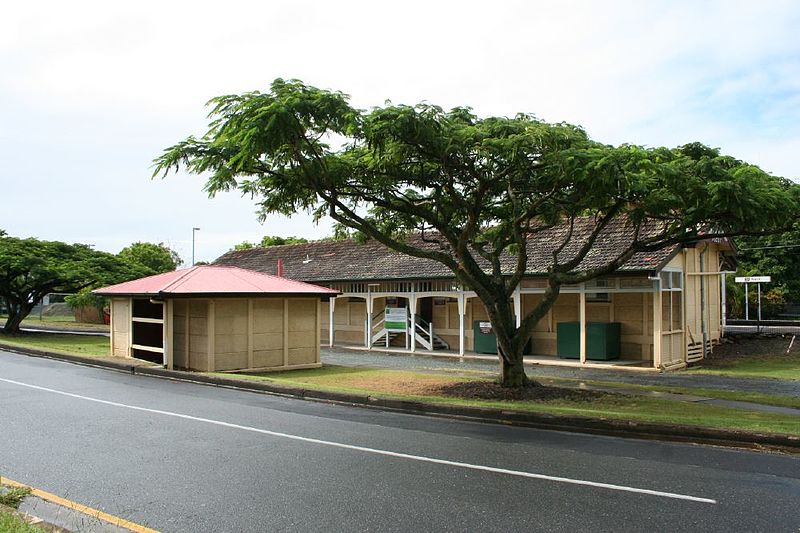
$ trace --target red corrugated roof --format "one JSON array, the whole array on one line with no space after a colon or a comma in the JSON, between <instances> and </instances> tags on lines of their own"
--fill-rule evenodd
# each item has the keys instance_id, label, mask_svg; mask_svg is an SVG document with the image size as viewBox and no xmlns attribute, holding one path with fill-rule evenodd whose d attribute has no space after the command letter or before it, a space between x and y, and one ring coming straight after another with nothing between
<instances>
[{"instance_id":1,"label":"red corrugated roof","mask_svg":"<svg viewBox=\"0 0 800 533\"><path fill-rule=\"evenodd\" d=\"M334 296L338 291L319 286L231 266L218 266L204 265L147 277L94 290L96 294L107 296L121 295L164 296L219 295L233 294L244 295L294 294Z\"/></svg>"}]
</instances>

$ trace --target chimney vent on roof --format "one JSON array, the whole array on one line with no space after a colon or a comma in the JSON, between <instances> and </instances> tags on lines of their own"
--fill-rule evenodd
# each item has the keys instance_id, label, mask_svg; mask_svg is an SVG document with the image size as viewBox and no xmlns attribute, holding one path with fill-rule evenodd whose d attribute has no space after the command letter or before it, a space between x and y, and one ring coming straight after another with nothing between
<instances>
[{"instance_id":1,"label":"chimney vent on roof","mask_svg":"<svg viewBox=\"0 0 800 533\"><path fill-rule=\"evenodd\" d=\"M312 260L308 254L307 254L306 258L302 261L304 263L302 264L307 264L311 262Z\"/></svg>"}]
</instances>

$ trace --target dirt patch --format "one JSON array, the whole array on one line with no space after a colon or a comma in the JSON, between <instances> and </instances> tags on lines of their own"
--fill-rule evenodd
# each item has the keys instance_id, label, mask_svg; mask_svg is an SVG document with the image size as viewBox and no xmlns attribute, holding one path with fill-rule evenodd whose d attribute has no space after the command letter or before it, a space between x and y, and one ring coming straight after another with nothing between
<instances>
[{"instance_id":1,"label":"dirt patch","mask_svg":"<svg viewBox=\"0 0 800 533\"><path fill-rule=\"evenodd\" d=\"M580 390L549 386L532 386L516 389L502 387L498 383L489 381L469 381L463 382L450 383L440 387L435 393L442 395L466 399L496 400L503 401L563 401L590 402L608 399L612 394L598 391Z\"/></svg>"},{"instance_id":2,"label":"dirt patch","mask_svg":"<svg viewBox=\"0 0 800 533\"><path fill-rule=\"evenodd\" d=\"M722 343L715 347L713 351L704 362L704 366L716 364L724 364L734 362L743 358L752 359L779 356L787 356L787 350L792 339L792 335L776 335L772 336L752 334L746 335L733 335L726 337ZM794 341L788 356L800 360L800 335Z\"/></svg>"},{"instance_id":3,"label":"dirt patch","mask_svg":"<svg viewBox=\"0 0 800 533\"><path fill-rule=\"evenodd\" d=\"M441 388L453 384L453 380L436 376L417 376L406 378L395 376L366 376L354 375L350 376L343 376L336 379L336 385L358 388L396 394L425 396L434 394Z\"/></svg>"}]
</instances>

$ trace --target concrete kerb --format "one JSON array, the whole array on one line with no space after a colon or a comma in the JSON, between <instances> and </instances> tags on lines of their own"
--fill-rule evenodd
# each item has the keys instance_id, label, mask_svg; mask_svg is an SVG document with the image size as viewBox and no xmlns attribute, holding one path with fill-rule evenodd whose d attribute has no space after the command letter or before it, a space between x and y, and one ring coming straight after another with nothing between
<instances>
[{"instance_id":1,"label":"concrete kerb","mask_svg":"<svg viewBox=\"0 0 800 533\"><path fill-rule=\"evenodd\" d=\"M0 348L7 351L32 356L62 360L78 364L109 369L139 375L214 386L238 390L330 403L379 409L405 413L458 419L467 421L491 423L524 427L640 439L691 443L800 454L800 436L772 433L767 433L642 422L578 416L557 415L498 409L425 403L407 400L396 400L356 394L317 390L175 370L170 370L157 366L138 365L124 362L61 354L0 344Z\"/></svg>"},{"instance_id":2,"label":"concrete kerb","mask_svg":"<svg viewBox=\"0 0 800 533\"><path fill-rule=\"evenodd\" d=\"M7 488L23 488L28 490L28 494L22 500L17 509L0 505L0 510L11 512L26 522L41 529L55 533L69 533L73 531L90 531L98 533L158 533L157 531L147 527L84 505L79 503L25 484L0 476L0 487Z\"/></svg>"}]
</instances>

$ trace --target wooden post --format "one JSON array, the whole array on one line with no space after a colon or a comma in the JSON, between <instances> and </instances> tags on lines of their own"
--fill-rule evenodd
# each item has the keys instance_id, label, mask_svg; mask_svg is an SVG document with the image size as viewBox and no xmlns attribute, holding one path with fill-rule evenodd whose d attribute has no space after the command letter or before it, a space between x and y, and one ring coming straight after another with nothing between
<instances>
[{"instance_id":1,"label":"wooden post","mask_svg":"<svg viewBox=\"0 0 800 533\"><path fill-rule=\"evenodd\" d=\"M213 373L216 369L215 360L215 301L211 298L208 303L207 333L208 337L207 341L208 343L208 352L207 356L208 362L208 371Z\"/></svg>"},{"instance_id":2,"label":"wooden post","mask_svg":"<svg viewBox=\"0 0 800 533\"><path fill-rule=\"evenodd\" d=\"M252 299L248 299L247 302L248 312L247 335L247 348L248 368L250 369L254 368L254 352L253 348L254 344L253 340L254 322L254 304Z\"/></svg>"},{"instance_id":3,"label":"wooden post","mask_svg":"<svg viewBox=\"0 0 800 533\"><path fill-rule=\"evenodd\" d=\"M283 318L283 366L286 367L289 365L289 301L286 297L283 300L284 305Z\"/></svg>"},{"instance_id":4,"label":"wooden post","mask_svg":"<svg viewBox=\"0 0 800 533\"><path fill-rule=\"evenodd\" d=\"M522 319L521 298L520 286L518 285L515 290L513 297L513 303L515 315L516 327L520 328Z\"/></svg>"},{"instance_id":5,"label":"wooden post","mask_svg":"<svg viewBox=\"0 0 800 533\"><path fill-rule=\"evenodd\" d=\"M459 289L458 300L459 326L459 355L462 356L465 354L465 311L466 309L464 292L463 287Z\"/></svg>"},{"instance_id":6,"label":"wooden post","mask_svg":"<svg viewBox=\"0 0 800 533\"><path fill-rule=\"evenodd\" d=\"M163 343L165 366L171 370L174 368L174 348L173 344L174 338L174 301L171 299L167 299L164 305L164 320L162 327L164 338Z\"/></svg>"},{"instance_id":7,"label":"wooden post","mask_svg":"<svg viewBox=\"0 0 800 533\"><path fill-rule=\"evenodd\" d=\"M331 297L329 301L329 347L333 347L334 343L335 313L335 305L336 297Z\"/></svg>"},{"instance_id":8,"label":"wooden post","mask_svg":"<svg viewBox=\"0 0 800 533\"><path fill-rule=\"evenodd\" d=\"M109 324L110 332L110 354L113 358L115 355L114 347L115 343L114 320L114 299L110 299L110 320Z\"/></svg>"},{"instance_id":9,"label":"wooden post","mask_svg":"<svg viewBox=\"0 0 800 533\"><path fill-rule=\"evenodd\" d=\"M688 363L688 353L687 332L686 309L686 284L687 278L684 272L681 272L681 328L682 332L681 335L682 357L685 363Z\"/></svg>"},{"instance_id":10,"label":"wooden post","mask_svg":"<svg viewBox=\"0 0 800 533\"><path fill-rule=\"evenodd\" d=\"M127 347L127 357L132 359L133 355L133 350L132 346L133 342L133 328L134 324L133 319L133 303L134 299L129 297L128 302L128 314L127 318L128 322Z\"/></svg>"},{"instance_id":11,"label":"wooden post","mask_svg":"<svg viewBox=\"0 0 800 533\"><path fill-rule=\"evenodd\" d=\"M190 346L191 348L190 339L190 318L191 300L187 300L185 304L185 339L184 343L185 345L185 364L186 368L191 369L190 354Z\"/></svg>"},{"instance_id":12,"label":"wooden post","mask_svg":"<svg viewBox=\"0 0 800 533\"><path fill-rule=\"evenodd\" d=\"M316 303L316 325L315 329L316 337L316 358L315 363L319 363L321 359L321 299L322 298L318 297L315 299Z\"/></svg>"},{"instance_id":13,"label":"wooden post","mask_svg":"<svg viewBox=\"0 0 800 533\"><path fill-rule=\"evenodd\" d=\"M372 309L373 301L370 288L368 288L368 293L366 303L366 311L367 315L366 320L366 348L371 351L372 343Z\"/></svg>"},{"instance_id":14,"label":"wooden post","mask_svg":"<svg viewBox=\"0 0 800 533\"><path fill-rule=\"evenodd\" d=\"M416 314L417 298L415 289L417 284L412 284L412 288L411 295L409 301L410 323L410 332L411 336L410 343L410 351L414 354L416 347Z\"/></svg>"},{"instance_id":15,"label":"wooden post","mask_svg":"<svg viewBox=\"0 0 800 533\"><path fill-rule=\"evenodd\" d=\"M655 368L660 368L662 363L662 332L661 328L662 314L662 294L660 288L660 279L653 282L653 333L654 349L653 353L654 357L653 364Z\"/></svg>"}]
</instances>

